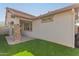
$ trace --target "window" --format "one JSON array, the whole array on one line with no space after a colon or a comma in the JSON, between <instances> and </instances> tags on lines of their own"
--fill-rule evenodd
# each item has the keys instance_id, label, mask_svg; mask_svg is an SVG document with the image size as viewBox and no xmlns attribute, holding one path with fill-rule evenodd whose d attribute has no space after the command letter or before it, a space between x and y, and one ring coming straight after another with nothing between
<instances>
[{"instance_id":1,"label":"window","mask_svg":"<svg viewBox=\"0 0 79 59\"><path fill-rule=\"evenodd\" d=\"M52 17L44 17L46 18L42 18L42 22L45 23L53 21Z\"/></svg>"},{"instance_id":2,"label":"window","mask_svg":"<svg viewBox=\"0 0 79 59\"><path fill-rule=\"evenodd\" d=\"M32 31L32 22L27 22L25 23L24 24L24 30Z\"/></svg>"}]
</instances>

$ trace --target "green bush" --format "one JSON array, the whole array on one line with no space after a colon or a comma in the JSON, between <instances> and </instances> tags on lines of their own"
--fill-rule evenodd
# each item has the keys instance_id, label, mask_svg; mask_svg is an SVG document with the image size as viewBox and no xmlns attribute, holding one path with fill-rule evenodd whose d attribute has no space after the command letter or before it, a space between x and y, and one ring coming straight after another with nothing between
<instances>
[{"instance_id":1,"label":"green bush","mask_svg":"<svg viewBox=\"0 0 79 59\"><path fill-rule=\"evenodd\" d=\"M17 53L13 56L33 56L33 54L27 51L24 51L22 52Z\"/></svg>"}]
</instances>

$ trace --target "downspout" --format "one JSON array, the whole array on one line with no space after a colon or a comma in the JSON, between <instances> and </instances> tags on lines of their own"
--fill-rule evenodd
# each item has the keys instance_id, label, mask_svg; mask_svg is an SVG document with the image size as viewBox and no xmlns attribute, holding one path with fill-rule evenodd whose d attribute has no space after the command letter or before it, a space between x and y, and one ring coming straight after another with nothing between
<instances>
[{"instance_id":1,"label":"downspout","mask_svg":"<svg viewBox=\"0 0 79 59\"><path fill-rule=\"evenodd\" d=\"M76 11L73 7L72 11L73 15L73 48L75 48L75 30L76 26L75 28L76 20L75 22L76 18Z\"/></svg>"},{"instance_id":2,"label":"downspout","mask_svg":"<svg viewBox=\"0 0 79 59\"><path fill-rule=\"evenodd\" d=\"M5 16L5 24L6 26L7 16L7 9L6 7Z\"/></svg>"}]
</instances>

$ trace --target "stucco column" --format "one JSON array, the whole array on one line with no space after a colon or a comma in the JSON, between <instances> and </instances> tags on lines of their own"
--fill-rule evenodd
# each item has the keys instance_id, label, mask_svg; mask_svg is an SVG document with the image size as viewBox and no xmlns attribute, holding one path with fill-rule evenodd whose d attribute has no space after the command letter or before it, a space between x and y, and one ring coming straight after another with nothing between
<instances>
[{"instance_id":1,"label":"stucco column","mask_svg":"<svg viewBox=\"0 0 79 59\"><path fill-rule=\"evenodd\" d=\"M14 37L15 41L21 40L21 37L20 26L19 24L15 24L14 27Z\"/></svg>"}]
</instances>

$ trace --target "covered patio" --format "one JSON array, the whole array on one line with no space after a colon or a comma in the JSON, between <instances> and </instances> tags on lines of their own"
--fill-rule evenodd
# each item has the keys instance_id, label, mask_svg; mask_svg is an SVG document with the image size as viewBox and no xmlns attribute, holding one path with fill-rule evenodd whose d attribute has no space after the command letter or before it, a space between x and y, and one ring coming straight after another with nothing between
<instances>
[{"instance_id":1,"label":"covered patio","mask_svg":"<svg viewBox=\"0 0 79 59\"><path fill-rule=\"evenodd\" d=\"M31 17L27 16L29 15L22 12L17 11L9 8L9 10L8 8L6 13L7 15L6 14L7 18L5 18L9 21L6 21L6 25L8 26L9 30L9 36L6 37L8 44L15 44L19 43L30 40L32 39L25 34L23 33L27 31L32 31L32 22ZM9 15L9 13L10 13L10 14Z\"/></svg>"},{"instance_id":2,"label":"covered patio","mask_svg":"<svg viewBox=\"0 0 79 59\"><path fill-rule=\"evenodd\" d=\"M9 36L6 37L8 44L16 44L27 41L32 40L32 38L23 33L26 31L31 31L32 29L32 22L30 21L19 20L19 22L20 26L16 24L11 24L10 27Z\"/></svg>"}]
</instances>

